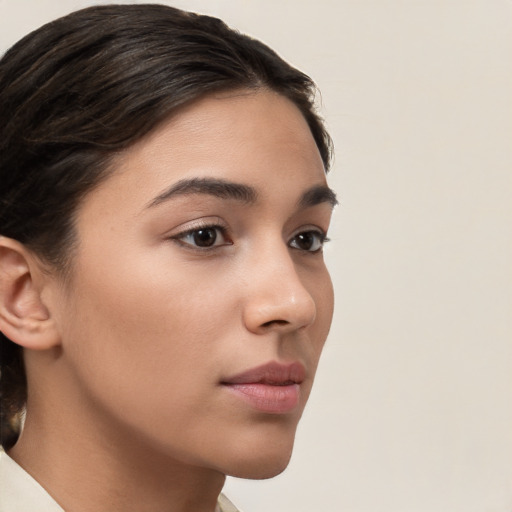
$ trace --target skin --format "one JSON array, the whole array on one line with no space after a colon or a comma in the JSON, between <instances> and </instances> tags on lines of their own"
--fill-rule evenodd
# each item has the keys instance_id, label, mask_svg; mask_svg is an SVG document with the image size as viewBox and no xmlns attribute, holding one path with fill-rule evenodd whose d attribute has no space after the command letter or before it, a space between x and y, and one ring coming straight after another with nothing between
<instances>
[{"instance_id":1,"label":"skin","mask_svg":"<svg viewBox=\"0 0 512 512\"><path fill-rule=\"evenodd\" d=\"M52 494L67 512L182 510L213 511L226 474L249 478L268 478L284 470L291 455L296 427L307 400L332 317L333 299L331 283L320 248L322 235L328 229L333 203L323 197L314 205L297 205L302 195L313 187L326 186L324 167L309 128L297 108L285 98L269 91L247 92L217 94L191 104L115 160L112 174L84 198L76 214L76 227L79 243L73 257L71 280L65 282L55 273L38 273L35 281L46 322L50 319L54 335L51 347L25 349L29 389L26 425L20 440L10 454ZM297 406L283 414L262 413L221 384L229 377L273 361L283 363L299 362L306 368ZM230 181L251 188L254 198L221 197L198 190L171 194L168 190L185 179ZM199 228L204 236L216 239L212 248L196 247ZM310 232L311 248L299 245L297 234Z\"/></svg>"}]
</instances>

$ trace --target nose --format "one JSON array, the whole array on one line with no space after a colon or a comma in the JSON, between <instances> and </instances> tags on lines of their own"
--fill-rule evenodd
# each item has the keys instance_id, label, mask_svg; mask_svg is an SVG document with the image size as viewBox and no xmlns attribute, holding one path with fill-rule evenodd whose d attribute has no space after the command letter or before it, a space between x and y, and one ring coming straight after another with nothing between
<instances>
[{"instance_id":1,"label":"nose","mask_svg":"<svg viewBox=\"0 0 512 512\"><path fill-rule=\"evenodd\" d=\"M257 262L252 267L250 281L247 286L246 290L243 317L246 328L253 333L260 334L275 330L283 333L295 331L312 324L316 317L316 302L306 287L289 253L289 249L285 248L278 257L274 251L272 256L260 255Z\"/></svg>"}]
</instances>

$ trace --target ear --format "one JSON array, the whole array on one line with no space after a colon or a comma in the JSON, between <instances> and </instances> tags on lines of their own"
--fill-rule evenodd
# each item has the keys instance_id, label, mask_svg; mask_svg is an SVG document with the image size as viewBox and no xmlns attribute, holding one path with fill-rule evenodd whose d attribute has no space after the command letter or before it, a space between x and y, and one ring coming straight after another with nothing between
<instances>
[{"instance_id":1,"label":"ear","mask_svg":"<svg viewBox=\"0 0 512 512\"><path fill-rule=\"evenodd\" d=\"M59 344L60 338L50 312L45 305L42 299L42 291L45 280L45 275L37 258L18 241L5 237L0 236L0 331L12 341L27 349L38 350L48 349Z\"/></svg>"}]
</instances>

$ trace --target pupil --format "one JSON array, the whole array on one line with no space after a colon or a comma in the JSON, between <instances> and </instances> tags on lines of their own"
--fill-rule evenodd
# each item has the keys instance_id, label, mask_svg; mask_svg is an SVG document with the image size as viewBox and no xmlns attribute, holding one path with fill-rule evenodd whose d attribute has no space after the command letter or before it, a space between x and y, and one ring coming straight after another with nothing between
<instances>
[{"instance_id":1,"label":"pupil","mask_svg":"<svg viewBox=\"0 0 512 512\"><path fill-rule=\"evenodd\" d=\"M298 244L302 250L309 250L313 247L314 241L314 236L310 233L303 233L298 236Z\"/></svg>"},{"instance_id":2,"label":"pupil","mask_svg":"<svg viewBox=\"0 0 512 512\"><path fill-rule=\"evenodd\" d=\"M197 246L204 247L210 247L215 243L217 235L216 234L216 230L212 228L205 229L200 229L194 232L194 242Z\"/></svg>"}]
</instances>

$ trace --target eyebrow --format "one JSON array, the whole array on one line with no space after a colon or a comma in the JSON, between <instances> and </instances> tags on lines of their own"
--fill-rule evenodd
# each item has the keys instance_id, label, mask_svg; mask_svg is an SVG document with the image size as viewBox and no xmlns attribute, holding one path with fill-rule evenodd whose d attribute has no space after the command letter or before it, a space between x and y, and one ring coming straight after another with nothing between
<instances>
[{"instance_id":1,"label":"eyebrow","mask_svg":"<svg viewBox=\"0 0 512 512\"><path fill-rule=\"evenodd\" d=\"M157 206L163 202L175 197L179 196L195 194L204 194L209 195L223 199L231 199L246 203L254 203L257 199L257 194L254 188L249 186L220 179L206 178L194 178L181 180L176 183L159 195L149 203L149 207Z\"/></svg>"},{"instance_id":2,"label":"eyebrow","mask_svg":"<svg viewBox=\"0 0 512 512\"><path fill-rule=\"evenodd\" d=\"M307 190L301 197L299 201L299 208L303 209L317 205L323 203L329 203L333 209L338 203L336 194L330 187L323 185L317 185Z\"/></svg>"},{"instance_id":3,"label":"eyebrow","mask_svg":"<svg viewBox=\"0 0 512 512\"><path fill-rule=\"evenodd\" d=\"M212 196L223 199L231 199L248 204L252 204L256 202L258 198L258 194L255 188L247 185L233 182L227 180L212 178L193 178L191 179L184 179L179 181L161 193L148 204L148 208L156 206L175 197L196 194L203 194ZM316 185L304 192L298 202L299 208L308 208L323 203L328 203L334 208L338 203L335 192L325 185Z\"/></svg>"}]
</instances>

